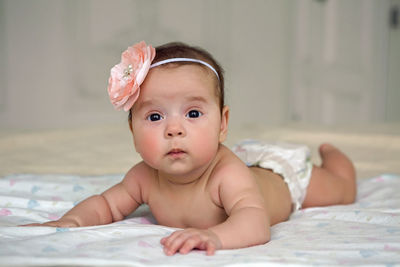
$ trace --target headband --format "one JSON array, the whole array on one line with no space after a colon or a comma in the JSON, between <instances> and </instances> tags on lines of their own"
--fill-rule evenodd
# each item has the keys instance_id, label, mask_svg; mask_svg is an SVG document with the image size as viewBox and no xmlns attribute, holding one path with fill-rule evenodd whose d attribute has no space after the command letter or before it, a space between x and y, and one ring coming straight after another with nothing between
<instances>
[{"instance_id":1,"label":"headband","mask_svg":"<svg viewBox=\"0 0 400 267\"><path fill-rule=\"evenodd\" d=\"M120 63L116 65L111 69L110 76L108 83L108 92L111 102L117 110L124 108L125 112L130 110L138 98L140 93L140 86L144 81L150 69L165 64L175 62L193 62L201 64L207 67L213 71L219 80L218 72L208 63L201 60L190 58L172 58L164 60L151 64L155 56L156 50L150 45L148 45L143 41L130 47L122 53Z\"/></svg>"},{"instance_id":2,"label":"headband","mask_svg":"<svg viewBox=\"0 0 400 267\"><path fill-rule=\"evenodd\" d=\"M201 64L207 67L214 72L218 79L219 79L219 77L218 73L215 69L214 67L213 67L208 63L201 60L190 58L169 58L171 59L166 59L152 64L150 67L150 69L158 66L170 63L177 62L193 62Z\"/></svg>"}]
</instances>

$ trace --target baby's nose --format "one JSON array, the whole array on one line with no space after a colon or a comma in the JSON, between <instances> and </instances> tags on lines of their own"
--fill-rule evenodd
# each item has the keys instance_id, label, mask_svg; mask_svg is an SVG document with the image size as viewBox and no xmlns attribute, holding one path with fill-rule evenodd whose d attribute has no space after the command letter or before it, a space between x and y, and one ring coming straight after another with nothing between
<instances>
[{"instance_id":1,"label":"baby's nose","mask_svg":"<svg viewBox=\"0 0 400 267\"><path fill-rule=\"evenodd\" d=\"M170 131L166 134L170 137L176 136L180 136L184 134L183 133L182 131Z\"/></svg>"},{"instance_id":2,"label":"baby's nose","mask_svg":"<svg viewBox=\"0 0 400 267\"><path fill-rule=\"evenodd\" d=\"M168 124L165 134L166 132L166 137L175 137L179 136L183 137L185 134L185 130L181 123L180 123L177 121L173 121Z\"/></svg>"}]
</instances>

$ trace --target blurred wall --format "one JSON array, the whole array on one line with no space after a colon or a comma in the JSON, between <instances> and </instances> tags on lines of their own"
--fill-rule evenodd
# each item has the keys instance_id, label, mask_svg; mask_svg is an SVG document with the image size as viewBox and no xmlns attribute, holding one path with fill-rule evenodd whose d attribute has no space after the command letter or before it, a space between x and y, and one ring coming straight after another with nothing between
<instances>
[{"instance_id":1,"label":"blurred wall","mask_svg":"<svg viewBox=\"0 0 400 267\"><path fill-rule=\"evenodd\" d=\"M365 123L388 121L400 121L399 66L397 62L400 55L400 27L393 27L388 24L390 9L395 5L400 6L400 0L324 0L248 0L45 0L0 0L0 129L21 129L54 128L112 123L126 123L127 113L115 111L109 102L106 89L110 69L120 61L121 52L131 45L142 40L154 46L173 41L181 41L200 46L211 52L226 70L226 102L231 108L230 125L232 129L256 125L273 125L296 121L318 124Z\"/></svg>"},{"instance_id":2,"label":"blurred wall","mask_svg":"<svg viewBox=\"0 0 400 267\"><path fill-rule=\"evenodd\" d=\"M126 113L114 111L108 100L106 89L110 68L119 62L121 52L134 43L144 40L154 46L172 41L182 41L208 49L220 62L226 71L226 103L231 106L231 128L261 123L272 124L282 123L288 120L288 84L291 0L274 1L258 0L245 1L237 0L151 0L82 0L0 0L0 66L1 70L0 105L0 128L49 128L99 124L126 120Z\"/></svg>"}]
</instances>

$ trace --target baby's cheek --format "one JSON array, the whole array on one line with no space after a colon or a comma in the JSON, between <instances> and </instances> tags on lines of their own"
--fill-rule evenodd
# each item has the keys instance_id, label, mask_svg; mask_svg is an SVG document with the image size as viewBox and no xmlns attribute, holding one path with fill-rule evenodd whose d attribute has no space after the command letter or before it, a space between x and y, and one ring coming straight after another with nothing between
<instances>
[{"instance_id":1,"label":"baby's cheek","mask_svg":"<svg viewBox=\"0 0 400 267\"><path fill-rule=\"evenodd\" d=\"M151 135L147 135L137 142L138 145L137 150L140 154L143 160L150 165L152 165L156 163L157 159L160 155L160 153L162 153L158 139Z\"/></svg>"},{"instance_id":2,"label":"baby's cheek","mask_svg":"<svg viewBox=\"0 0 400 267\"><path fill-rule=\"evenodd\" d=\"M209 135L205 133L205 134L199 136L196 141L197 143L196 148L197 146L198 151L197 152L199 156L203 158L203 160L207 162L213 158L218 149L218 141L217 143L214 135L208 136L206 135Z\"/></svg>"}]
</instances>

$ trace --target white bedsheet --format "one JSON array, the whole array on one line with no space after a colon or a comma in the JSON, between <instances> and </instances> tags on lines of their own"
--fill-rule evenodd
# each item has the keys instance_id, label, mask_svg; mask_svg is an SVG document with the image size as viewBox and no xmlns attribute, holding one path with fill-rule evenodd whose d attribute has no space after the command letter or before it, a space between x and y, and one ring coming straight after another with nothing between
<instances>
[{"instance_id":1,"label":"white bedsheet","mask_svg":"<svg viewBox=\"0 0 400 267\"><path fill-rule=\"evenodd\" d=\"M109 225L79 228L20 227L16 225L34 222L41 222L56 219L81 200L93 194L98 193L121 180L123 175L96 176L48 175L10 175L0 178L0 266L19 265L27 266L80 265L156 266L264 266L268 264L279 265L363 265L368 264L392 266L400 264L400 175L381 175L373 178L360 180L358 184L358 194L356 203L351 205L314 208L301 210L293 214L289 221L272 226L272 239L268 244L242 249L217 251L215 256L206 256L204 252L194 251L187 255L164 256L159 240L170 233L175 229L157 225L146 207L141 207L136 213L125 220Z\"/></svg>"}]
</instances>

